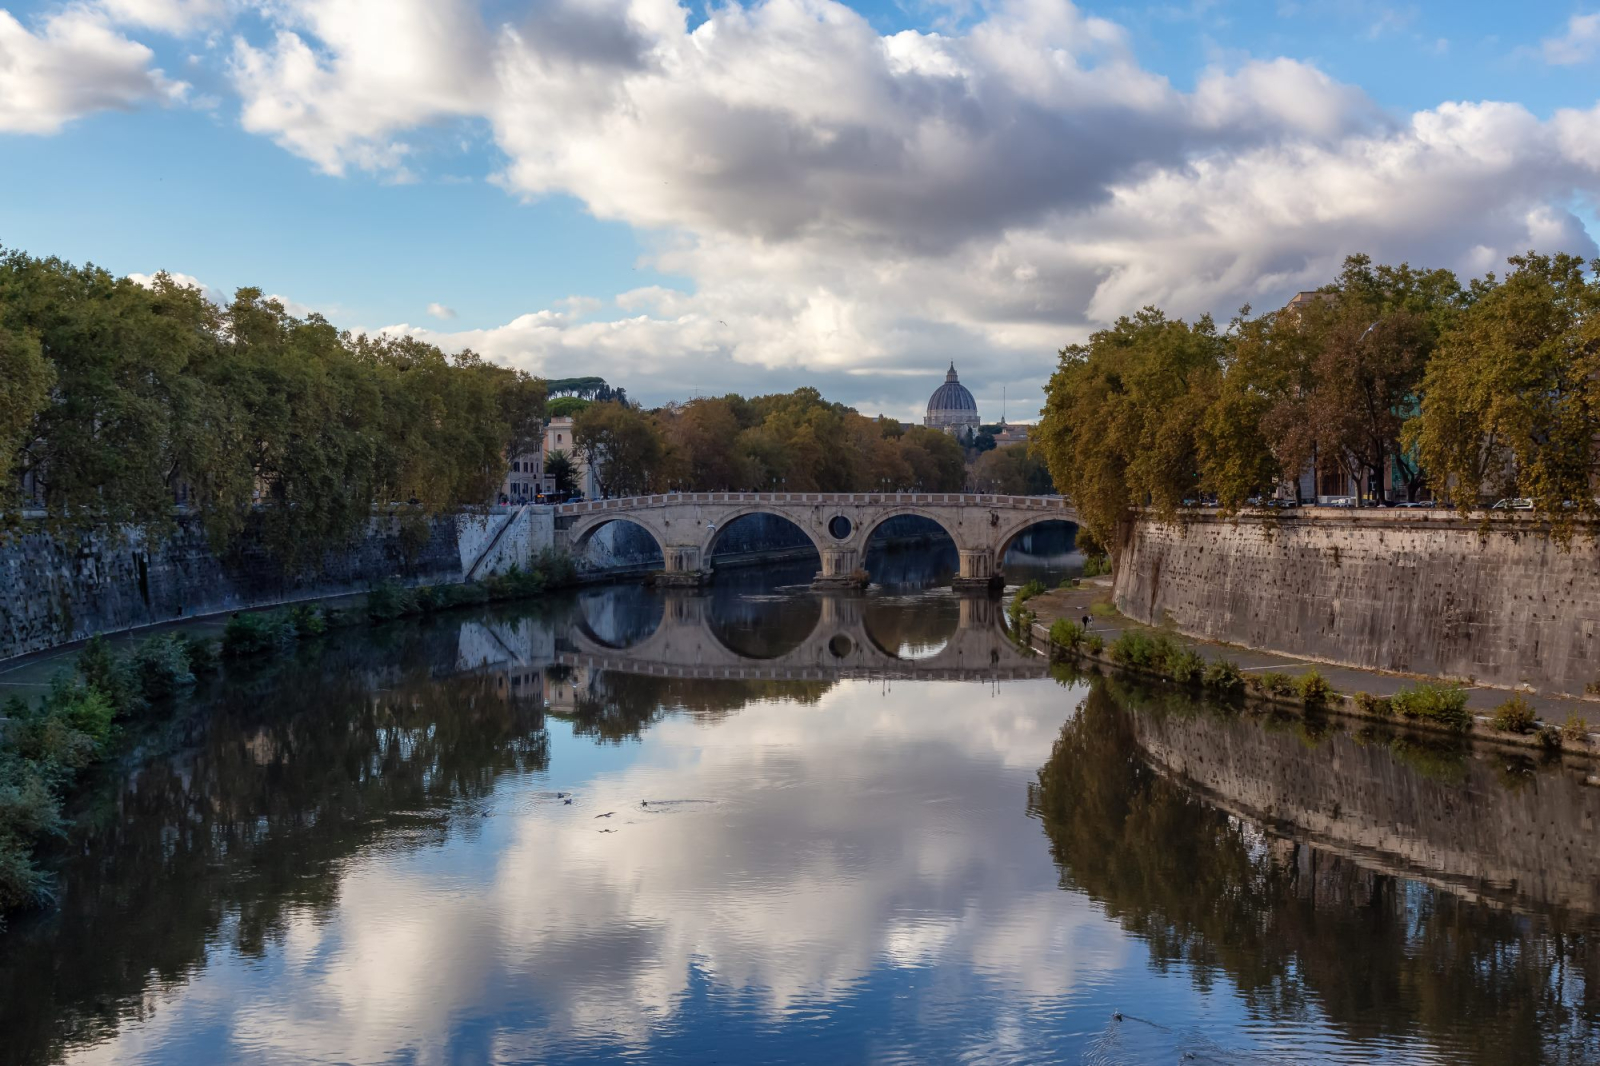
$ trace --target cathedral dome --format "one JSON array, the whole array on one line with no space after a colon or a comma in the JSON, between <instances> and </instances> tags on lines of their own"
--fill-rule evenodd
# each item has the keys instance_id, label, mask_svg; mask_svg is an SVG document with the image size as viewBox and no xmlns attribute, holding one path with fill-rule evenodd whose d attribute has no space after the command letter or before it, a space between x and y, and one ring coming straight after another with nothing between
<instances>
[{"instance_id":1,"label":"cathedral dome","mask_svg":"<svg viewBox=\"0 0 1600 1066\"><path fill-rule=\"evenodd\" d=\"M944 383L935 390L929 400L924 424L929 427L942 429L962 437L970 437L978 431L979 419L975 399L967 388L960 384L957 373L952 362Z\"/></svg>"}]
</instances>

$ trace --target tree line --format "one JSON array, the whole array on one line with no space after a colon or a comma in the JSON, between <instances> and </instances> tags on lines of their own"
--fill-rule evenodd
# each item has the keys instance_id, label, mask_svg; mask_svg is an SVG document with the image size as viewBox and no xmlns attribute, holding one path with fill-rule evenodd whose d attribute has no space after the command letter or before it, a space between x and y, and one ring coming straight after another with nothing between
<instances>
[{"instance_id":1,"label":"tree line","mask_svg":"<svg viewBox=\"0 0 1600 1066\"><path fill-rule=\"evenodd\" d=\"M791 392L747 398L737 395L697 399L648 411L615 402L592 402L574 413L573 435L576 448L594 472L601 492L611 496L673 491L959 491L965 484L965 457L961 444L943 431L867 417L841 404L828 402L812 387Z\"/></svg>"},{"instance_id":2,"label":"tree line","mask_svg":"<svg viewBox=\"0 0 1600 1066\"><path fill-rule=\"evenodd\" d=\"M134 526L158 536L174 528L176 503L198 516L217 551L239 545L245 527L289 567L308 567L361 532L376 510L398 516L409 534L425 535L428 516L492 501L512 459L540 448L546 416L572 415L574 448L595 471L601 491L612 496L667 490L958 491L969 479L962 445L944 432L861 414L810 389L749 398L731 394L646 410L598 377L543 380L409 338L343 332L315 312L299 318L258 288L240 288L225 306L161 273L144 285L96 266L0 250L0 528L15 532L28 512L53 533ZM1048 476L1038 459L1014 447L986 452L974 476L989 491L1048 491ZM545 458L548 476L571 478L571 458L554 452Z\"/></svg>"},{"instance_id":3,"label":"tree line","mask_svg":"<svg viewBox=\"0 0 1600 1066\"><path fill-rule=\"evenodd\" d=\"M1186 500L1208 495L1230 513L1281 488L1291 496L1309 464L1335 465L1371 489L1375 502L1435 498L1465 511L1501 497L1526 497L1565 539L1577 518L1600 515L1592 485L1600 469L1600 262L1532 252L1510 258L1508 272L1462 282L1449 270L1376 265L1365 255L1350 256L1335 281L1277 311L1252 317L1248 306L1222 330L1208 315L1190 324L1150 306L1061 351L1035 441L1057 485L1073 498L1090 532L1107 543L1138 506L1172 517Z\"/></svg>"},{"instance_id":4,"label":"tree line","mask_svg":"<svg viewBox=\"0 0 1600 1066\"><path fill-rule=\"evenodd\" d=\"M537 446L545 415L546 384L524 373L485 363L469 350L454 356L414 339L344 333L315 313L299 319L257 288L241 288L225 307L162 274L146 287L95 266L36 258L14 250L0 256L0 515L14 529L23 508L38 509L52 530L136 525L157 532L171 527L175 500L192 508L219 549L233 542L255 514L267 547L289 564L306 564L358 533L377 508L391 507L416 531L424 516L489 500L505 474L508 456Z\"/></svg>"}]
</instances>

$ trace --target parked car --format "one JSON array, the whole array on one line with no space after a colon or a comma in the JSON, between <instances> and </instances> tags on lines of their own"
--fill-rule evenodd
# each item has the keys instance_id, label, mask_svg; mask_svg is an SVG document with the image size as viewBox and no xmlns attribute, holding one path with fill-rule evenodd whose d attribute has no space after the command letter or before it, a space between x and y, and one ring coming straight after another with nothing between
<instances>
[{"instance_id":1,"label":"parked car","mask_svg":"<svg viewBox=\"0 0 1600 1066\"><path fill-rule=\"evenodd\" d=\"M1419 508L1428 509L1432 509L1437 505L1432 501L1400 501L1393 504L1394 507L1400 508L1415 509Z\"/></svg>"},{"instance_id":2,"label":"parked car","mask_svg":"<svg viewBox=\"0 0 1600 1066\"><path fill-rule=\"evenodd\" d=\"M1507 511L1516 510L1533 510L1534 504L1531 498L1506 498L1498 501L1492 505L1491 510L1503 510Z\"/></svg>"}]
</instances>

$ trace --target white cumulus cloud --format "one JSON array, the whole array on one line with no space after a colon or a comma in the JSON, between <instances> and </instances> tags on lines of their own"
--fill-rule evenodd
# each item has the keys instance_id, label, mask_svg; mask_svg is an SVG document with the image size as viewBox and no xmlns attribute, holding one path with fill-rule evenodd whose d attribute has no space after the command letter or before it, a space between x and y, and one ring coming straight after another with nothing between
<instances>
[{"instance_id":1,"label":"white cumulus cloud","mask_svg":"<svg viewBox=\"0 0 1600 1066\"><path fill-rule=\"evenodd\" d=\"M109 17L119 22L156 29L170 34L183 35L220 21L228 8L224 0L98 0L98 7Z\"/></svg>"},{"instance_id":2,"label":"white cumulus cloud","mask_svg":"<svg viewBox=\"0 0 1600 1066\"><path fill-rule=\"evenodd\" d=\"M130 109L150 102L174 102L182 99L189 87L152 66L154 55L149 48L118 33L97 11L84 7L69 7L40 21L32 31L7 10L0 9L0 133L49 134L57 132L63 125L86 114L109 109Z\"/></svg>"},{"instance_id":3,"label":"white cumulus cloud","mask_svg":"<svg viewBox=\"0 0 1600 1066\"><path fill-rule=\"evenodd\" d=\"M276 39L233 50L246 124L328 171L406 172L417 133L444 121L485 121L506 161L496 180L515 196L574 195L594 214L656 233L649 265L692 281L692 289L611 293L587 313L536 308L497 328L451 332L401 323L390 328L550 374L592 368L652 399L734 387L763 389L817 382L861 404L911 414L905 378L956 358L987 409L1005 388L1025 409L1061 345L1149 301L1184 315L1267 303L1328 278L1350 251L1474 270L1531 244L1594 247L1567 204L1597 183L1590 112L1571 111L1544 122L1516 104L1449 103L1408 116L1388 116L1362 92L1295 58L1258 59L1204 72L1189 93L1136 62L1126 30L1059 0L1002 0L962 32L877 33L859 13L832 0L775 0L718 6L696 24L674 0L569 0L499 9L494 23L470 0L338 0L324 5L292 0L276 6Z\"/></svg>"},{"instance_id":4,"label":"white cumulus cloud","mask_svg":"<svg viewBox=\"0 0 1600 1066\"><path fill-rule=\"evenodd\" d=\"M433 302L428 304L426 311L431 316L443 320L452 320L457 318L457 312L453 309L441 303Z\"/></svg>"},{"instance_id":5,"label":"white cumulus cloud","mask_svg":"<svg viewBox=\"0 0 1600 1066\"><path fill-rule=\"evenodd\" d=\"M161 272L170 283L183 287L198 289L207 300L220 305L225 305L231 301L224 292L191 275L179 272ZM147 288L154 288L159 274L149 274L138 272L131 272L126 276L137 284Z\"/></svg>"},{"instance_id":6,"label":"white cumulus cloud","mask_svg":"<svg viewBox=\"0 0 1600 1066\"><path fill-rule=\"evenodd\" d=\"M1577 14L1570 17L1564 34L1558 37L1547 38L1541 42L1541 52L1546 62L1555 65L1570 65L1587 62L1593 58L1600 49L1600 12L1587 14Z\"/></svg>"},{"instance_id":7,"label":"white cumulus cloud","mask_svg":"<svg viewBox=\"0 0 1600 1066\"><path fill-rule=\"evenodd\" d=\"M1479 272L1528 247L1590 253L1595 245L1572 207L1600 191L1600 109L1569 107L1544 120L1516 103L1451 101L1407 115L1384 111L1360 90L1293 56L1247 58L1203 71L1187 91L1137 61L1129 31L1062 0L996 0L954 30L878 33L857 11L834 0L763 0L714 6L701 16L673 0L551 0L483 5L476 0L271 0L223 38L242 123L333 176L362 170L396 180L419 175L436 146L490 137L501 161L492 179L513 197L573 196L593 215L637 227L648 250L643 265L688 281L687 291L652 287L532 308L495 328L452 331L447 307L429 305L432 325L367 323L549 374L602 373L650 401L700 392L818 386L867 410L915 415L910 376L938 378L952 357L987 413L1005 392L1024 416L1061 346L1148 302L1182 315L1270 306L1296 289L1326 281L1350 252ZM208 0L99 0L148 26L216 17ZM1578 15L1545 50L1552 63L1580 55L1600 32L1600 16Z\"/></svg>"}]
</instances>

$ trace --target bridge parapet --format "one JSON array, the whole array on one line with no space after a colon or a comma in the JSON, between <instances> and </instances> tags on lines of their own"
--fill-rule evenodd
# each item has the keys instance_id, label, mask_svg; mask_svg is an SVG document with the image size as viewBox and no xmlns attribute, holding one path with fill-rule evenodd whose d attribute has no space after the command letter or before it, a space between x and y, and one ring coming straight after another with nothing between
<instances>
[{"instance_id":1,"label":"bridge parapet","mask_svg":"<svg viewBox=\"0 0 1600 1066\"><path fill-rule=\"evenodd\" d=\"M674 492L668 493L563 503L555 506L554 511L559 518L600 513L617 513L657 508L709 504L807 506L835 505L848 507L877 506L971 506L1044 511L1072 508L1064 497L958 493L890 492L886 493L734 492Z\"/></svg>"}]
</instances>

